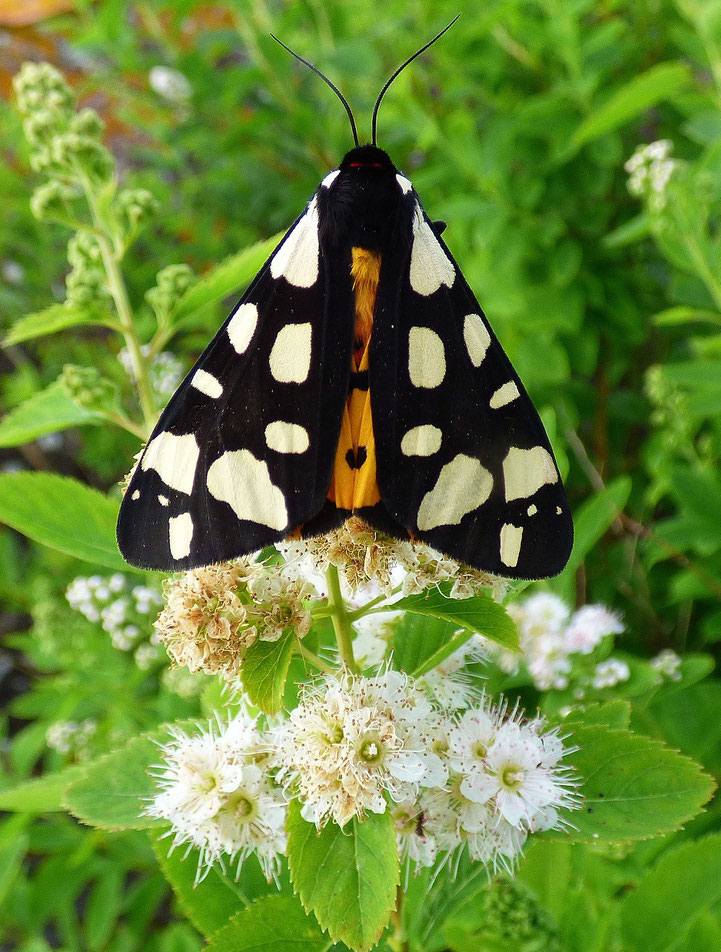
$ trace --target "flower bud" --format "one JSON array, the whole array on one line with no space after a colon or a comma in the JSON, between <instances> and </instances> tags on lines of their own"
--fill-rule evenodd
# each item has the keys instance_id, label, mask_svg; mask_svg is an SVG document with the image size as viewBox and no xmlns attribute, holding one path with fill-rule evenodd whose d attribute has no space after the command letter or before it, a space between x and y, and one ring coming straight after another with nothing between
<instances>
[{"instance_id":1,"label":"flower bud","mask_svg":"<svg viewBox=\"0 0 721 952\"><path fill-rule=\"evenodd\" d=\"M103 377L96 368L66 364L59 379L69 397L79 406L87 410L102 413L114 412L118 405L118 393L116 385L111 381Z\"/></svg>"},{"instance_id":2,"label":"flower bud","mask_svg":"<svg viewBox=\"0 0 721 952\"><path fill-rule=\"evenodd\" d=\"M127 232L133 233L146 224L158 210L160 206L158 202L149 190L140 188L136 189L127 188L119 192L117 196L116 201L121 219L124 223Z\"/></svg>"},{"instance_id":3,"label":"flower bud","mask_svg":"<svg viewBox=\"0 0 721 952\"><path fill-rule=\"evenodd\" d=\"M70 129L79 135L98 139L103 135L104 125L103 121L99 115L95 110L88 108L84 108L77 113L70 121Z\"/></svg>"},{"instance_id":4,"label":"flower bud","mask_svg":"<svg viewBox=\"0 0 721 952\"><path fill-rule=\"evenodd\" d=\"M56 114L57 118L69 119L74 107L74 95L61 73L48 63L33 63L25 62L14 79L14 85L19 109L26 116L42 107Z\"/></svg>"},{"instance_id":5,"label":"flower bud","mask_svg":"<svg viewBox=\"0 0 721 952\"><path fill-rule=\"evenodd\" d=\"M69 224L73 221L72 203L79 197L78 192L75 188L56 180L52 180L36 188L32 195L30 204L32 212L39 220L54 221Z\"/></svg>"},{"instance_id":6,"label":"flower bud","mask_svg":"<svg viewBox=\"0 0 721 952\"><path fill-rule=\"evenodd\" d=\"M67 132L53 137L50 146L51 154L53 159L61 168L80 171L91 179L102 180L108 179L112 173L114 164L112 156L107 149L93 138L73 132Z\"/></svg>"},{"instance_id":7,"label":"flower bud","mask_svg":"<svg viewBox=\"0 0 721 952\"><path fill-rule=\"evenodd\" d=\"M148 302L154 310L159 320L166 319L175 307L182 296L192 284L194 276L191 268L185 264L169 265L157 273L156 286L148 291L145 296Z\"/></svg>"}]
</instances>

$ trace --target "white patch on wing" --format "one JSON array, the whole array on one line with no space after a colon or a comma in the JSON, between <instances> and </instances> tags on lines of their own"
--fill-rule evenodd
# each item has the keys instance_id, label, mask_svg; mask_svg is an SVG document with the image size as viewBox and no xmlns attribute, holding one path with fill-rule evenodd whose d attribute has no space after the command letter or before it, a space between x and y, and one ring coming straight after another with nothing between
<instances>
[{"instance_id":1,"label":"white patch on wing","mask_svg":"<svg viewBox=\"0 0 721 952\"><path fill-rule=\"evenodd\" d=\"M165 507L169 506L170 501L168 497L164 495L159 494L157 498L161 506Z\"/></svg>"},{"instance_id":2,"label":"white patch on wing","mask_svg":"<svg viewBox=\"0 0 721 952\"><path fill-rule=\"evenodd\" d=\"M404 435L401 442L401 451L406 456L420 456L425 457L435 454L440 449L442 440L442 431L434 425L427 424L414 427L408 430Z\"/></svg>"},{"instance_id":3,"label":"white patch on wing","mask_svg":"<svg viewBox=\"0 0 721 952\"><path fill-rule=\"evenodd\" d=\"M171 555L175 559L183 559L189 555L194 528L192 518L190 512L186 512L174 517L169 518L169 539Z\"/></svg>"},{"instance_id":4,"label":"white patch on wing","mask_svg":"<svg viewBox=\"0 0 721 952\"><path fill-rule=\"evenodd\" d=\"M518 562L523 532L523 527L518 527L512 524L505 523L501 528L500 535L500 558L503 563L510 568L515 568Z\"/></svg>"},{"instance_id":5,"label":"white patch on wing","mask_svg":"<svg viewBox=\"0 0 721 952\"><path fill-rule=\"evenodd\" d=\"M489 403L490 408L497 409L507 405L517 399L520 395L517 385L514 381L508 381L495 391L491 397Z\"/></svg>"},{"instance_id":6,"label":"white patch on wing","mask_svg":"<svg viewBox=\"0 0 721 952\"><path fill-rule=\"evenodd\" d=\"M326 188L329 189L337 177L340 173L340 169L336 169L328 173L323 179L321 185Z\"/></svg>"},{"instance_id":7,"label":"white patch on wing","mask_svg":"<svg viewBox=\"0 0 721 952\"><path fill-rule=\"evenodd\" d=\"M527 515L529 516L533 516L537 514L538 510L537 506L535 504L531 504L527 509Z\"/></svg>"},{"instance_id":8,"label":"white patch on wing","mask_svg":"<svg viewBox=\"0 0 721 952\"><path fill-rule=\"evenodd\" d=\"M232 346L238 355L245 353L249 345L256 328L258 317L258 311L256 305L252 303L246 303L240 305L233 314L226 328Z\"/></svg>"},{"instance_id":9,"label":"white patch on wing","mask_svg":"<svg viewBox=\"0 0 721 952\"><path fill-rule=\"evenodd\" d=\"M200 369L196 371L191 379L191 386L213 399L218 399L223 394L223 386L217 378L203 369Z\"/></svg>"},{"instance_id":10,"label":"white patch on wing","mask_svg":"<svg viewBox=\"0 0 721 952\"><path fill-rule=\"evenodd\" d=\"M557 506L556 509L556 514L558 515L562 514L562 510L561 507Z\"/></svg>"},{"instance_id":11,"label":"white patch on wing","mask_svg":"<svg viewBox=\"0 0 721 952\"><path fill-rule=\"evenodd\" d=\"M459 454L442 467L435 485L424 497L419 508L417 522L419 531L428 530L444 525L458 525L465 515L484 504L490 496L493 485L493 478L490 472L483 467L477 459L463 454Z\"/></svg>"},{"instance_id":12,"label":"white patch on wing","mask_svg":"<svg viewBox=\"0 0 721 952\"><path fill-rule=\"evenodd\" d=\"M269 361L271 373L276 381L283 383L301 383L306 380L310 369L312 337L312 326L310 322L299 324L288 324L281 328L277 335L271 351Z\"/></svg>"},{"instance_id":13,"label":"white patch on wing","mask_svg":"<svg viewBox=\"0 0 721 952\"><path fill-rule=\"evenodd\" d=\"M217 501L225 502L232 508L238 519L251 521L278 530L286 529L288 518L285 498L281 490L272 483L266 461L257 459L248 449L224 452L208 469L207 482L209 492Z\"/></svg>"},{"instance_id":14,"label":"white patch on wing","mask_svg":"<svg viewBox=\"0 0 721 952\"><path fill-rule=\"evenodd\" d=\"M446 369L445 350L442 340L431 328L415 326L409 330L409 351L408 366L411 382L415 387L428 388L435 388L441 384L445 376Z\"/></svg>"},{"instance_id":15,"label":"white patch on wing","mask_svg":"<svg viewBox=\"0 0 721 952\"><path fill-rule=\"evenodd\" d=\"M558 480L558 474L553 459L548 451L539 445L529 449L511 447L503 462L503 469L506 501L522 498L527 498L533 495L543 486L547 484L555 484Z\"/></svg>"},{"instance_id":16,"label":"white patch on wing","mask_svg":"<svg viewBox=\"0 0 721 952\"><path fill-rule=\"evenodd\" d=\"M469 314L465 316L463 333L465 343L472 364L477 368L481 364L491 343L491 337L480 315L476 314Z\"/></svg>"},{"instance_id":17,"label":"white patch on wing","mask_svg":"<svg viewBox=\"0 0 721 952\"><path fill-rule=\"evenodd\" d=\"M151 440L142 456L140 466L143 471L150 469L155 470L163 482L171 488L188 495L192 492L193 484L200 451L194 434L176 435L165 430Z\"/></svg>"},{"instance_id":18,"label":"white patch on wing","mask_svg":"<svg viewBox=\"0 0 721 952\"><path fill-rule=\"evenodd\" d=\"M139 490L135 490L132 494L131 496L131 500L136 501L141 498L141 494Z\"/></svg>"},{"instance_id":19,"label":"white patch on wing","mask_svg":"<svg viewBox=\"0 0 721 952\"><path fill-rule=\"evenodd\" d=\"M319 268L319 250L318 217L316 198L314 196L307 209L274 256L270 265L271 274L276 279L282 276L291 284L297 287L308 288L313 286L318 278Z\"/></svg>"},{"instance_id":20,"label":"white patch on wing","mask_svg":"<svg viewBox=\"0 0 721 952\"><path fill-rule=\"evenodd\" d=\"M413 242L409 276L412 289L420 295L428 296L444 285L450 288L455 281L455 269L423 215L420 206L416 204L413 222Z\"/></svg>"},{"instance_id":21,"label":"white patch on wing","mask_svg":"<svg viewBox=\"0 0 721 952\"><path fill-rule=\"evenodd\" d=\"M396 173L396 179L403 193L406 194L412 190L412 184L409 179L400 173Z\"/></svg>"},{"instance_id":22,"label":"white patch on wing","mask_svg":"<svg viewBox=\"0 0 721 952\"><path fill-rule=\"evenodd\" d=\"M306 429L298 424L282 421L274 421L266 426L265 431L266 443L270 449L280 453L300 454L305 452L309 446L309 437Z\"/></svg>"}]
</instances>

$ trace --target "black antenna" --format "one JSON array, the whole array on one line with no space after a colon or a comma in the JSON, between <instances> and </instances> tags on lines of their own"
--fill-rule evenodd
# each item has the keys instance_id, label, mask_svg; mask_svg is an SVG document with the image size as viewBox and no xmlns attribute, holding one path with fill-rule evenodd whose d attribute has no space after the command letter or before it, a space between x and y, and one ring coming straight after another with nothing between
<instances>
[{"instance_id":1,"label":"black antenna","mask_svg":"<svg viewBox=\"0 0 721 952\"><path fill-rule=\"evenodd\" d=\"M384 85L377 99L372 116L372 144L376 147L377 116L380 105L384 95L392 83L403 70L414 60L424 52L432 45L446 32L453 26L461 14L459 13L451 22L432 39L410 57L399 67L395 71Z\"/></svg>"},{"instance_id":2,"label":"black antenna","mask_svg":"<svg viewBox=\"0 0 721 952\"><path fill-rule=\"evenodd\" d=\"M358 147L359 143L355 121L350 106L338 88L317 68L290 48L273 34L271 33L271 37L288 52L317 75L331 88L341 101L347 113L350 123L354 140L355 146Z\"/></svg>"}]
</instances>

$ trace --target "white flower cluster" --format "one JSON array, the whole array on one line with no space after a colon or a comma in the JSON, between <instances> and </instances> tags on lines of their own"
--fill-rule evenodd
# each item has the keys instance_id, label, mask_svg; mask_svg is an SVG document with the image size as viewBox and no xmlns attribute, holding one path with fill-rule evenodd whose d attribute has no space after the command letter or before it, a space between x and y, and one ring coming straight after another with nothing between
<instances>
[{"instance_id":1,"label":"white flower cluster","mask_svg":"<svg viewBox=\"0 0 721 952\"><path fill-rule=\"evenodd\" d=\"M66 591L66 598L70 606L91 622L99 623L110 636L113 646L119 650L126 651L135 650L136 660L140 667L147 669L160 658L157 638L153 635L147 641L146 634L147 628L146 617L157 612L162 603L162 596L156 589L143 585L132 585L124 574L116 573L108 577L97 576L77 577L71 582Z\"/></svg>"},{"instance_id":2,"label":"white flower cluster","mask_svg":"<svg viewBox=\"0 0 721 952\"><path fill-rule=\"evenodd\" d=\"M620 659L614 658L610 658L600 663L595 666L592 683L593 687L599 690L616 686L618 684L628 681L630 677L630 669L627 663Z\"/></svg>"},{"instance_id":3,"label":"white flower cluster","mask_svg":"<svg viewBox=\"0 0 721 952\"><path fill-rule=\"evenodd\" d=\"M90 739L97 733L97 722L89 718L80 722L72 721L57 721L50 725L46 732L46 743L49 748L63 754L72 754L82 760L88 753L88 746Z\"/></svg>"},{"instance_id":4,"label":"white flower cluster","mask_svg":"<svg viewBox=\"0 0 721 952\"><path fill-rule=\"evenodd\" d=\"M242 711L224 727L214 727L189 735L179 730L174 731L170 742L161 748L163 763L155 769L154 776L159 789L146 810L147 815L170 821L174 847L184 845L197 848L199 852L197 881L203 878L216 861L224 870L225 863L236 864L239 872L243 862L254 853L269 881L277 875L280 857L285 849L286 802L280 789L273 785L264 764L263 738L252 718Z\"/></svg>"},{"instance_id":5,"label":"white flower cluster","mask_svg":"<svg viewBox=\"0 0 721 952\"><path fill-rule=\"evenodd\" d=\"M178 731L163 749L163 764L154 771L160 789L146 812L170 822L174 845L189 844L200 850L199 878L213 862L242 861L255 852L269 880L276 874L283 849L286 802L297 797L303 818L320 829L329 821L345 827L351 820L390 811L394 819L399 853L415 866L430 866L467 847L471 858L493 868L513 869L529 834L567 824L558 812L578 807L577 780L561 760L569 753L556 729L549 729L541 717L529 721L482 696L476 705L463 713L449 714L436 708L420 683L398 671L388 669L370 678L341 672L308 686L295 709L263 730L244 712L223 728L205 730L191 737Z\"/></svg>"},{"instance_id":6,"label":"white flower cluster","mask_svg":"<svg viewBox=\"0 0 721 952\"><path fill-rule=\"evenodd\" d=\"M650 666L661 678L676 682L682 680L682 674L681 670L682 659L677 653L670 649L664 649L650 661Z\"/></svg>"},{"instance_id":7,"label":"white flower cluster","mask_svg":"<svg viewBox=\"0 0 721 952\"><path fill-rule=\"evenodd\" d=\"M586 605L572 614L569 607L555 594L540 592L521 602L510 603L508 611L518 627L520 643L529 672L538 690L559 689L567 689L574 655L589 655L607 636L623 633L624 627L619 617L603 605ZM518 663L518 656L499 653L497 647L489 643L488 648L506 671L514 671Z\"/></svg>"},{"instance_id":8,"label":"white flower cluster","mask_svg":"<svg viewBox=\"0 0 721 952\"><path fill-rule=\"evenodd\" d=\"M299 575L304 576L321 594L327 594L325 574L331 565L338 569L344 598L357 604L382 593L387 596L415 594L445 582L449 587L449 597L464 600L482 589L499 599L505 592L507 582L456 562L423 543L398 540L376 530L354 515L338 528L321 537L278 543L276 547Z\"/></svg>"},{"instance_id":9,"label":"white flower cluster","mask_svg":"<svg viewBox=\"0 0 721 952\"><path fill-rule=\"evenodd\" d=\"M672 143L668 140L659 140L650 144L639 146L623 166L629 174L628 187L630 193L637 197L646 199L652 211L661 211L666 205L666 189L676 164L669 156L672 150Z\"/></svg>"},{"instance_id":10,"label":"white flower cluster","mask_svg":"<svg viewBox=\"0 0 721 952\"><path fill-rule=\"evenodd\" d=\"M148 78L151 88L159 95L173 104L184 104L189 100L192 94L192 87L186 76L175 68L158 65L151 68Z\"/></svg>"}]
</instances>

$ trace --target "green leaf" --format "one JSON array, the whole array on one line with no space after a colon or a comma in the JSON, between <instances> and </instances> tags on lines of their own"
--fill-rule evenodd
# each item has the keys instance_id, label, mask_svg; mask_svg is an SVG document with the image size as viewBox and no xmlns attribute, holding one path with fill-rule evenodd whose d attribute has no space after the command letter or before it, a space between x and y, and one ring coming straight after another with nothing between
<instances>
[{"instance_id":1,"label":"green leaf","mask_svg":"<svg viewBox=\"0 0 721 952\"><path fill-rule=\"evenodd\" d=\"M173 323L177 324L185 320L196 311L205 306L216 302L248 285L278 244L283 235L279 234L264 241L259 242L226 259L207 273L186 292L179 302L173 315Z\"/></svg>"},{"instance_id":2,"label":"green leaf","mask_svg":"<svg viewBox=\"0 0 721 952\"><path fill-rule=\"evenodd\" d=\"M343 829L329 821L320 833L302 818L297 800L289 804L287 852L292 882L306 910L314 913L322 928L326 929L334 941L343 942L357 952L369 949L378 941L394 909L399 878L399 861L392 818L388 810L382 814L370 814L363 822L353 819Z\"/></svg>"},{"instance_id":3,"label":"green leaf","mask_svg":"<svg viewBox=\"0 0 721 952\"><path fill-rule=\"evenodd\" d=\"M70 784L65 793L64 802L66 809L88 825L108 830L141 829L162 826L162 821L143 815L148 799L156 793L157 789L148 771L150 766L157 763L159 759L158 744L168 739L168 727L161 727L152 732L136 737L123 747L84 765L78 777Z\"/></svg>"},{"instance_id":4,"label":"green leaf","mask_svg":"<svg viewBox=\"0 0 721 952\"><path fill-rule=\"evenodd\" d=\"M101 421L101 417L75 403L69 396L60 382L55 382L44 390L35 394L19 406L7 413L0 422L0 447L8 447L22 445L46 434L60 431L71 427Z\"/></svg>"},{"instance_id":5,"label":"green leaf","mask_svg":"<svg viewBox=\"0 0 721 952\"><path fill-rule=\"evenodd\" d=\"M698 322L707 323L715 325L721 324L721 312L687 306L677 306L669 308L657 313L651 318L652 322L658 326L675 326Z\"/></svg>"},{"instance_id":6,"label":"green leaf","mask_svg":"<svg viewBox=\"0 0 721 952\"><path fill-rule=\"evenodd\" d=\"M275 952L324 952L329 944L314 918L305 913L296 896L274 895L261 898L236 915L229 924L213 935L204 952Z\"/></svg>"},{"instance_id":7,"label":"green leaf","mask_svg":"<svg viewBox=\"0 0 721 952\"><path fill-rule=\"evenodd\" d=\"M650 222L647 214L643 212L614 229L602 237L601 242L602 247L611 249L623 247L636 242L647 237L650 231Z\"/></svg>"},{"instance_id":8,"label":"green leaf","mask_svg":"<svg viewBox=\"0 0 721 952\"><path fill-rule=\"evenodd\" d=\"M581 727L605 726L610 728L625 729L629 726L631 714L631 704L625 699L615 699L608 702L590 704L580 708L571 710L569 714L558 722L563 732Z\"/></svg>"},{"instance_id":9,"label":"green leaf","mask_svg":"<svg viewBox=\"0 0 721 952\"><path fill-rule=\"evenodd\" d=\"M197 854L185 857L185 849L177 849L170 853L171 840L154 831L149 831L151 842L161 870L171 886L183 911L195 927L206 937L226 925L231 917L247 902L238 886L227 879L217 866L213 866L203 880L196 884Z\"/></svg>"},{"instance_id":10,"label":"green leaf","mask_svg":"<svg viewBox=\"0 0 721 952\"><path fill-rule=\"evenodd\" d=\"M416 615L407 611L393 626L392 645L392 663L395 668L410 673L416 673L426 666L426 662L433 657L452 641L458 629L456 624L436 618L430 615ZM472 637L472 633L464 629L464 636Z\"/></svg>"},{"instance_id":11,"label":"green leaf","mask_svg":"<svg viewBox=\"0 0 721 952\"><path fill-rule=\"evenodd\" d=\"M404 611L436 618L475 633L479 633L511 651L519 650L518 635L515 625L505 609L489 596L481 594L465 599L453 599L444 594L440 589L436 588L415 595L407 596L392 604L393 610Z\"/></svg>"},{"instance_id":12,"label":"green leaf","mask_svg":"<svg viewBox=\"0 0 721 952\"><path fill-rule=\"evenodd\" d=\"M127 565L118 551L115 534L118 505L115 500L73 479L47 473L20 472L0 475L0 520L35 541L77 558L118 571L137 571Z\"/></svg>"},{"instance_id":13,"label":"green leaf","mask_svg":"<svg viewBox=\"0 0 721 952\"><path fill-rule=\"evenodd\" d=\"M715 834L683 844L664 853L654 867L645 873L634 890L627 893L621 907L621 923L624 948L631 952L645 952L649 949L659 952L672 948L685 934L696 916L714 906L721 898L721 835Z\"/></svg>"},{"instance_id":14,"label":"green leaf","mask_svg":"<svg viewBox=\"0 0 721 952\"><path fill-rule=\"evenodd\" d=\"M673 98L683 91L690 79L690 71L685 64L673 62L656 64L644 73L634 77L621 88L615 92L603 106L590 114L573 133L570 145L576 149L588 142L616 129L642 113L650 107L662 101Z\"/></svg>"},{"instance_id":15,"label":"green leaf","mask_svg":"<svg viewBox=\"0 0 721 952\"><path fill-rule=\"evenodd\" d=\"M61 304L55 304L41 311L24 316L13 324L2 342L4 346L14 345L76 326L89 325L108 325L109 317L104 319L98 314L90 311Z\"/></svg>"},{"instance_id":16,"label":"green leaf","mask_svg":"<svg viewBox=\"0 0 721 952\"><path fill-rule=\"evenodd\" d=\"M74 779L78 777L82 770L80 766L71 766L61 771L28 780L0 792L0 810L19 813L41 814L64 811L63 797L67 788Z\"/></svg>"},{"instance_id":17,"label":"green leaf","mask_svg":"<svg viewBox=\"0 0 721 952\"><path fill-rule=\"evenodd\" d=\"M29 843L29 837L21 824L16 823L17 817L12 820L5 822L0 830L0 907L15 882L23 859L27 851Z\"/></svg>"},{"instance_id":18,"label":"green leaf","mask_svg":"<svg viewBox=\"0 0 721 952\"><path fill-rule=\"evenodd\" d=\"M567 816L575 827L566 834L559 832L543 834L550 837L567 836L571 842L623 841L643 839L674 831L698 813L714 792L715 782L695 762L655 740L624 730L618 730L599 725L575 728L565 744L578 746L579 750L569 755L563 762L573 766L582 779L583 804L581 810Z\"/></svg>"},{"instance_id":19,"label":"green leaf","mask_svg":"<svg viewBox=\"0 0 721 952\"><path fill-rule=\"evenodd\" d=\"M558 577L549 581L548 586L567 601L571 602L575 601L575 574L588 554L604 535L627 503L632 487L631 478L623 476L613 480L600 492L590 498L574 513L574 543L569 562Z\"/></svg>"},{"instance_id":20,"label":"green leaf","mask_svg":"<svg viewBox=\"0 0 721 952\"><path fill-rule=\"evenodd\" d=\"M287 631L276 642L256 641L248 650L241 667L241 675L243 686L252 704L267 714L275 714L281 709L284 689L294 645L295 634L292 629Z\"/></svg>"}]
</instances>

